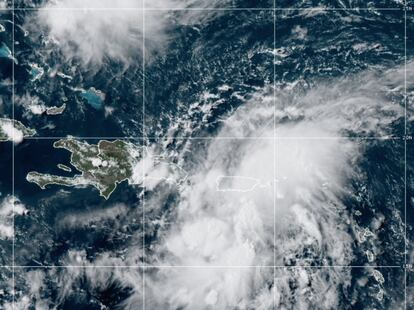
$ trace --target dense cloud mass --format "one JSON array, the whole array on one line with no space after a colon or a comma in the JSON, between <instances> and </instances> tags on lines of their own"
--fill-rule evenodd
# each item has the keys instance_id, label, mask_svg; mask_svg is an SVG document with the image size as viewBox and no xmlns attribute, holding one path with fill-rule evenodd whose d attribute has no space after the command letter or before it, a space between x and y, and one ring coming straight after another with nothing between
<instances>
[{"instance_id":1,"label":"dense cloud mass","mask_svg":"<svg viewBox=\"0 0 414 310\"><path fill-rule=\"evenodd\" d=\"M82 60L86 64L91 63L100 64L108 57L126 63L130 63L136 55L142 55L142 35L143 23L142 13L134 9L139 8L139 4L135 0L117 1L78 1L64 1L52 2L46 5L44 10L39 11L38 21L43 25L47 27L47 33L56 40L65 56L68 58L76 57ZM106 8L114 8L113 10Z\"/></svg>"},{"instance_id":2,"label":"dense cloud mass","mask_svg":"<svg viewBox=\"0 0 414 310\"><path fill-rule=\"evenodd\" d=\"M37 28L30 24L40 25L51 38L56 41L64 55L69 59L75 58L80 59L85 65L90 64L99 65L107 59L120 62L126 65L139 62L145 52L149 60L152 53L165 49L172 38L169 31L170 25L163 11L151 10L144 14L142 1L136 0L123 0L119 1L101 0L84 1L80 0L62 0L47 3L38 13L37 19L28 21L28 27L37 33ZM162 8L183 9L189 7L195 8L214 7L216 1L203 2L195 1L156 0L156 1L145 1L145 8L156 9ZM191 23L197 23L211 13L206 14L198 10L176 12L178 22L186 24ZM145 49L144 46L144 35L145 37Z\"/></svg>"}]
</instances>

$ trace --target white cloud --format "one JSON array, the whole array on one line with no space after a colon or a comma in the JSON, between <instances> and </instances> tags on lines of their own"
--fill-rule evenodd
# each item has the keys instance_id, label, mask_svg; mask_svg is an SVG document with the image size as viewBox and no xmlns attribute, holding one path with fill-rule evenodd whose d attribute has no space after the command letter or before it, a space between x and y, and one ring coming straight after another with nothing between
<instances>
[{"instance_id":1,"label":"white cloud","mask_svg":"<svg viewBox=\"0 0 414 310\"><path fill-rule=\"evenodd\" d=\"M32 113L36 115L40 115L44 113L46 111L46 107L45 106L37 105L29 105L28 108Z\"/></svg>"},{"instance_id":2,"label":"white cloud","mask_svg":"<svg viewBox=\"0 0 414 310\"><path fill-rule=\"evenodd\" d=\"M13 214L18 215L23 215L28 212L24 205L16 198L12 196L7 196L0 202L0 239L9 239L13 238L14 234L13 219Z\"/></svg>"},{"instance_id":3,"label":"white cloud","mask_svg":"<svg viewBox=\"0 0 414 310\"><path fill-rule=\"evenodd\" d=\"M298 122L302 126L301 135L308 137L315 137L318 133L314 131L315 124L326 133L338 136L346 136L347 132L355 133L359 136L385 136L390 134L389 125L394 121L404 115L404 110L399 101L394 99L394 95L401 96L403 84L404 68L399 67L378 73L368 71L351 77L332 80L326 83L321 83L300 96L294 90L281 91L281 95L277 97L277 112L276 116L278 121L285 124L279 128L284 131L283 135L292 136L299 133L292 130ZM414 67L414 61L407 65L407 80L414 78L414 70L408 69ZM306 127L312 131L307 132Z\"/></svg>"},{"instance_id":4,"label":"white cloud","mask_svg":"<svg viewBox=\"0 0 414 310\"><path fill-rule=\"evenodd\" d=\"M11 122L6 122L8 123L3 123L1 126L1 130L6 134L9 140L14 142L15 143L19 143L23 141L24 136L22 131L15 128Z\"/></svg>"},{"instance_id":5,"label":"white cloud","mask_svg":"<svg viewBox=\"0 0 414 310\"><path fill-rule=\"evenodd\" d=\"M211 144L203 161L204 168L190 178L190 185L182 193L177 212L178 217L171 229L166 232L158 249L164 258L153 263L158 264L205 267L174 270L162 269L157 273L160 278L150 283L147 292L154 307L205 309L211 304L217 309L260 307L270 310L274 305L274 294L288 294L288 273L278 281L277 293L268 288L267 283L273 282L273 271L265 268L235 268L235 266L273 266L275 248L277 265L283 265L285 257L294 257L302 251L305 246L314 246L315 255L326 255L337 264L349 263L351 238L343 230L343 220L339 215L342 208L338 196L345 185L340 171L348 169L346 155L355 150L348 146L342 147L343 156L337 156L335 161L329 157L336 154L340 146L337 141L301 143L297 145L287 145L277 153L278 162L284 168L274 176L274 145L272 139L240 140L217 139ZM218 192L216 186L217 176L230 175L248 176L259 180L266 185L247 192ZM327 176L333 185L328 190L322 185ZM279 189L275 198L273 188L276 183ZM252 115L256 115L254 106L249 106ZM317 281L328 281L316 275ZM333 300L327 306L334 306L337 300ZM274 224L276 224L276 237L274 240ZM236 182L227 186L239 186ZM276 206L276 218L273 212Z\"/></svg>"},{"instance_id":6,"label":"white cloud","mask_svg":"<svg viewBox=\"0 0 414 310\"><path fill-rule=\"evenodd\" d=\"M162 182L166 182L170 184L178 185L182 183L187 177L187 173L181 168L173 163L166 161L161 157L155 154L151 148L144 148L141 160L133 164L133 173L131 178L130 183L138 185L145 184L145 187L149 190L153 190L156 186Z\"/></svg>"},{"instance_id":7,"label":"white cloud","mask_svg":"<svg viewBox=\"0 0 414 310\"><path fill-rule=\"evenodd\" d=\"M352 237L348 232L350 219L342 200L348 189L350 177L357 177L354 168L360 155L360 147L357 141L337 138L348 130L356 134L387 134L389 125L403 115L403 109L386 95L394 90L399 81L393 78L400 69L375 76L369 73L337 81L333 84L319 86L300 97L283 90L277 100L276 112L277 121L276 134L283 138L278 140L268 139L273 136L273 98L271 90L257 93L226 121L216 140L212 140L207 150L202 149L193 161L202 163L189 178L188 186L182 189L174 225L160 239L154 264L192 266L196 268L160 269L155 277L148 281L147 300L152 307L206 309L212 305L217 309L242 308L260 308L267 309L284 307L304 309L321 305L325 308L335 308L339 302L339 284L349 285L349 271L340 269L326 271L294 270L277 270L275 280L267 268L234 268L238 266L264 266L273 264L282 265L290 261L305 266L309 259L326 260L335 265L348 265L352 259ZM217 179L223 176L238 176L258 180L261 185L248 192L231 191L232 187L238 188L237 178L227 180L225 193L217 191ZM261 139L227 139L232 136L261 137ZM147 207L151 208L152 200L146 200ZM310 249L311 253L305 258L303 253ZM291 281L295 282L299 289L292 288ZM273 288L269 289L268 283L274 283ZM311 294L323 290L324 294Z\"/></svg>"},{"instance_id":8,"label":"white cloud","mask_svg":"<svg viewBox=\"0 0 414 310\"><path fill-rule=\"evenodd\" d=\"M84 227L93 225L97 223L101 223L111 221L116 222L116 219L126 215L128 211L128 207L124 204L115 204L107 208L95 210L89 210L86 212L75 212L66 215L61 218L57 221L57 224L60 229L68 229Z\"/></svg>"},{"instance_id":9,"label":"white cloud","mask_svg":"<svg viewBox=\"0 0 414 310\"><path fill-rule=\"evenodd\" d=\"M81 59L84 64L94 63L99 64L104 61L106 57L120 61L128 64L137 56L141 55L142 21L142 14L136 10L128 10L128 8L139 8L139 2L132 0L117 1L99 0L86 1L78 0L66 0L62 1L50 2L45 6L45 9L38 12L37 21L48 28L49 35L57 41L59 46L68 59L75 57ZM116 8L113 10L105 9L107 8Z\"/></svg>"},{"instance_id":10,"label":"white cloud","mask_svg":"<svg viewBox=\"0 0 414 310\"><path fill-rule=\"evenodd\" d=\"M167 33L171 24L168 19L172 12L164 11L153 11L145 16L145 26L142 11L142 2L138 0L124 0L120 1L104 0L60 0L58 1L49 1L38 13L35 18L26 22L28 28L33 32L37 32L37 25L41 25L42 29L46 28L46 32L51 36L68 59L75 58L82 60L83 64L101 64L107 58L129 65L133 62L138 63L143 51L143 35L145 27L145 37L146 53L149 57L154 51L159 51L166 47L170 39ZM185 1L167 0L146 1L146 7L159 8L184 8L189 6L196 7L214 6L221 1L199 1L189 0ZM192 23L202 18L207 15L199 11L183 11L176 14L178 23Z\"/></svg>"},{"instance_id":11,"label":"white cloud","mask_svg":"<svg viewBox=\"0 0 414 310\"><path fill-rule=\"evenodd\" d=\"M21 96L16 96L15 101L16 105L20 105L24 107L26 111L24 114L25 117L30 118L32 114L36 115L40 115L46 112L47 108L40 98L36 96L31 96L31 95L27 93Z\"/></svg>"}]
</instances>

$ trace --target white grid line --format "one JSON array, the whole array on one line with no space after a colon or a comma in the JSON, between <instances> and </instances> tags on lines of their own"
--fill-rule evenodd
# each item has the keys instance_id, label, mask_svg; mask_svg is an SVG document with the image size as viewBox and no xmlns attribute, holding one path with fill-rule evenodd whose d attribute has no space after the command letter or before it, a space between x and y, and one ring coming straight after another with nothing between
<instances>
[{"instance_id":1,"label":"white grid line","mask_svg":"<svg viewBox=\"0 0 414 310\"><path fill-rule=\"evenodd\" d=\"M227 136L193 137L148 137L140 136L130 137L126 136L116 137L84 137L68 136L44 137L38 136L40 137L27 137L23 140L55 140L66 139L71 138L81 140L100 140L104 139L111 140L142 140L146 141L151 140L159 141L168 140L230 140L271 140L275 139L280 140L313 140L311 139L318 140L405 140L405 136L369 136L365 137L343 136L275 136L263 136L259 137L255 136L233 136L235 137Z\"/></svg>"},{"instance_id":2,"label":"white grid line","mask_svg":"<svg viewBox=\"0 0 414 310\"><path fill-rule=\"evenodd\" d=\"M275 139L273 141L295 139L341 139L364 140L404 140L404 153L405 167L404 171L405 189L404 207L405 221L405 262L403 266L392 265L388 266L374 266L366 265L354 266L350 265L314 266L281 266L275 264L276 259L276 255L274 250L274 262L273 266L262 266L258 265L244 266L238 266L234 265L226 266L214 266L152 265L145 265L145 198L143 194L143 228L144 232L143 239L143 265L74 266L68 265L63 266L25 265L15 265L15 234L13 234L12 261L12 266L4 265L0 268L12 268L13 298L13 310L15 306L15 268L140 268L144 269L161 268L273 268L274 272L278 268L286 269L297 268L404 268L405 276L405 307L407 307L407 280L406 276L407 258L407 232L406 228L407 198L407 138L407 55L406 51L407 45L407 4L405 3L404 8L374 8L374 10L399 11L404 9L404 41L405 51L404 57L405 61L404 80L404 105L405 109L404 132L404 136L400 137L276 137L276 127L273 137L149 137L145 136L145 11L189 10L222 11L264 11L266 10L274 12L274 47L276 42L276 20L275 11L351 11L372 10L367 8L275 8L225 8L221 9L215 8L193 8L189 9L173 8L154 9L150 8L129 8L133 10L143 11L143 103L143 137L73 137L77 139L114 139L137 140L161 140L165 139L172 140L204 140L221 139L225 140L230 139ZM12 11L13 28L12 39L13 43L12 48L12 54L15 58L14 44L15 45L14 31L15 23L15 11L22 10L42 10L39 8L14 8L14 0L13 1L13 8L7 9L1 9L1 11ZM12 119L15 120L15 101L14 63L13 61L12 74ZM14 157L15 147L13 143L12 154L12 192L13 198L15 193L15 182L14 177L15 159ZM69 137L29 137L25 140L49 140L64 139ZM143 272L143 309L145 310L145 272ZM96 9L92 8L89 10L128 10L128 8L116 8ZM275 171L277 158L276 153L277 148L275 143L274 148L274 159ZM276 216L276 202L274 202L274 216ZM13 230L14 228L14 203L13 205ZM274 222L274 238L276 238L276 231ZM274 66L274 84L275 82L275 64ZM64 9L70 10L73 8L65 8ZM274 96L276 96L275 89L274 90Z\"/></svg>"},{"instance_id":3,"label":"white grid line","mask_svg":"<svg viewBox=\"0 0 414 310\"><path fill-rule=\"evenodd\" d=\"M70 7L60 8L56 7L52 8L40 7L38 8L4 8L0 9L0 11L59 11L70 10L87 12L94 11L155 11L155 12L159 11L163 12L164 11L404 11L404 7L388 8L381 7L379 8L366 8L362 7L354 8L311 8L274 8L270 7L266 8L255 8L249 7L243 8L239 7L219 8L176 8L172 7L168 8L139 8L129 7L123 8L115 7L113 8L109 7L105 8L89 7Z\"/></svg>"},{"instance_id":4,"label":"white grid line","mask_svg":"<svg viewBox=\"0 0 414 310\"><path fill-rule=\"evenodd\" d=\"M142 19L143 26L142 54L142 106L142 133L145 140L142 143L142 152L144 152L145 148L146 139L145 138L146 131L145 130L146 113L145 109L146 95L146 81L145 77L146 63L146 49L145 45L146 35L146 21L145 0L142 0ZM142 309L145 310L145 299L146 295L145 286L145 267L146 263L145 246L146 246L145 241L146 236L145 231L146 218L145 207L145 191L146 187L145 182L145 160L143 160L142 169L143 176L142 186L143 184L142 207L142 216L143 238L142 242L143 250L143 257L142 257L144 268L142 271L142 299L143 297L142 305Z\"/></svg>"},{"instance_id":5,"label":"white grid line","mask_svg":"<svg viewBox=\"0 0 414 310\"><path fill-rule=\"evenodd\" d=\"M405 269L405 266L395 265L384 265L386 266L367 265L299 265L288 266L282 265L17 265L13 266L3 265L0 268L12 268L27 269L31 268L36 269L65 269L76 268L83 269L103 268L138 269L183 269L187 268L189 269L193 268L198 269L235 269L261 268L266 269L276 268L281 269L285 268L288 269L315 268L323 268L327 269L332 268L378 268L401 269Z\"/></svg>"},{"instance_id":6,"label":"white grid line","mask_svg":"<svg viewBox=\"0 0 414 310\"><path fill-rule=\"evenodd\" d=\"M12 267L13 265L12 272L12 309L15 309L16 298L15 281L15 205L14 201L15 197L15 144L13 142L12 144L12 204L13 202L12 209L13 214L12 219L13 234L12 243ZM14 58L15 60L15 12L13 9L12 14L12 74L12 120L14 125L15 117L15 63ZM13 141L15 141L15 130L12 134L13 138ZM14 9L14 0L12 2Z\"/></svg>"},{"instance_id":7,"label":"white grid line","mask_svg":"<svg viewBox=\"0 0 414 310\"><path fill-rule=\"evenodd\" d=\"M276 53L272 53L274 54L273 61L273 115L273 126L274 124L273 133L273 166L274 164L273 171L274 176L272 180L276 180L277 174L277 149L276 128L276 74ZM273 245L274 248L273 253L273 286L275 286L276 280L276 217L276 207L277 187L277 182L274 181L273 188L273 206L274 210L273 219L273 228L274 232ZM273 17L273 51L277 50L276 49L276 11L272 11ZM275 287L273 287L273 307L275 310L277 300L276 291ZM273 0L273 7L276 8L276 0Z\"/></svg>"},{"instance_id":8,"label":"white grid line","mask_svg":"<svg viewBox=\"0 0 414 310\"><path fill-rule=\"evenodd\" d=\"M405 310L407 309L407 254L408 256L407 247L407 138L407 77L407 4L406 0L404 2L404 137L405 135L404 144L404 231L404 255L404 304Z\"/></svg>"}]
</instances>

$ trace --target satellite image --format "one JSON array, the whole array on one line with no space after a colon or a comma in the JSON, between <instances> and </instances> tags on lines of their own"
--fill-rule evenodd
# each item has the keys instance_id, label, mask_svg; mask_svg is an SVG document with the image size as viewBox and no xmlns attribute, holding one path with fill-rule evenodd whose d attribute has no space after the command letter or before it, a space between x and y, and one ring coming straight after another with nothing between
<instances>
[{"instance_id":1,"label":"satellite image","mask_svg":"<svg viewBox=\"0 0 414 310\"><path fill-rule=\"evenodd\" d=\"M0 309L11 310L110 310L201 310L414 309L414 0L0 0Z\"/></svg>"}]
</instances>

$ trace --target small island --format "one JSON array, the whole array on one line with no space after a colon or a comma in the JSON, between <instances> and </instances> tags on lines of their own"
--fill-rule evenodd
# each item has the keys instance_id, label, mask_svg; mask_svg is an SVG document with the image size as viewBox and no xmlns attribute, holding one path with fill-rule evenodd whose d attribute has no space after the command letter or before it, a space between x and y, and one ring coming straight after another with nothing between
<instances>
[{"instance_id":1,"label":"small island","mask_svg":"<svg viewBox=\"0 0 414 310\"><path fill-rule=\"evenodd\" d=\"M49 115L58 115L63 113L66 108L66 104L64 102L60 107L56 106L48 107L46 110L46 114Z\"/></svg>"},{"instance_id":2,"label":"small island","mask_svg":"<svg viewBox=\"0 0 414 310\"><path fill-rule=\"evenodd\" d=\"M57 167L62 170L67 172L71 172L72 170L71 168L63 164L58 164Z\"/></svg>"},{"instance_id":3,"label":"small island","mask_svg":"<svg viewBox=\"0 0 414 310\"><path fill-rule=\"evenodd\" d=\"M216 180L216 187L217 191L226 192L247 192L252 191L260 185L261 183L259 179L250 177L242 176L219 176Z\"/></svg>"},{"instance_id":4,"label":"small island","mask_svg":"<svg viewBox=\"0 0 414 310\"><path fill-rule=\"evenodd\" d=\"M31 80L33 82L40 79L44 74L44 69L37 64L33 63L31 64L29 64L29 65L31 69L29 73L30 73L32 77Z\"/></svg>"}]
</instances>

